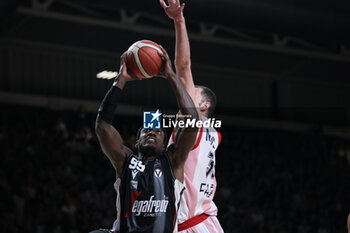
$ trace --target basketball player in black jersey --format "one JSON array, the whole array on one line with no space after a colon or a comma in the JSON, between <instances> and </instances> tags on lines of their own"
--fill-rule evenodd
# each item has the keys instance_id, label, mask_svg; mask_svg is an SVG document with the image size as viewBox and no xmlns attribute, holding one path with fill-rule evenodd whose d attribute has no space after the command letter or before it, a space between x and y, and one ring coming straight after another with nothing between
<instances>
[{"instance_id":1,"label":"basketball player in black jersey","mask_svg":"<svg viewBox=\"0 0 350 233\"><path fill-rule=\"evenodd\" d=\"M101 147L116 171L117 179L115 186L117 193L117 218L111 230L98 230L93 233L102 232L148 232L157 233L177 231L176 214L180 197L184 188L183 184L184 176L184 164L191 149L195 142L198 128L182 128L173 145L166 149L165 131L161 129L140 129L136 147L139 153L133 154L131 150L125 146L119 133L112 125L114 113L123 89L126 83L137 78L127 72L124 53L121 58L121 65L119 74L112 86L101 103L96 121L96 131ZM198 119L198 114L191 98L173 71L171 62L166 51L162 48L163 53L162 57L165 63L164 70L161 75L169 81L175 93L182 114L188 115L190 119Z\"/></svg>"}]
</instances>

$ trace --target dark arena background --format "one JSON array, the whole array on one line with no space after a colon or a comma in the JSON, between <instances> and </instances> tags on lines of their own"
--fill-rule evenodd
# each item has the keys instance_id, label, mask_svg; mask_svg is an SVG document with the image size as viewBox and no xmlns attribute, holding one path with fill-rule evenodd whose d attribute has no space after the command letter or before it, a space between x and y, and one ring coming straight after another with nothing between
<instances>
[{"instance_id":1,"label":"dark arena background","mask_svg":"<svg viewBox=\"0 0 350 233\"><path fill-rule=\"evenodd\" d=\"M185 13L191 44L192 69L195 83L208 86L216 93L218 102L214 118L222 120L222 142L217 152L216 166L217 188L215 200L219 210L218 217L225 231L236 233L337 233L346 232L346 221L350 208L350 4L348 0L321 1L219 0L186 0ZM96 77L100 71L118 71L120 55L134 42L143 39L150 39L164 46L173 60L175 39L172 22L167 18L157 0L0 0L0 28L0 150L0 233L86 233L94 229L111 227L115 214L114 170L100 149L94 131L94 122L99 104L113 81ZM176 100L167 81L157 77L152 79L129 83L124 92L115 122L127 145L134 147L136 130L142 123L143 109L177 112Z\"/></svg>"}]
</instances>

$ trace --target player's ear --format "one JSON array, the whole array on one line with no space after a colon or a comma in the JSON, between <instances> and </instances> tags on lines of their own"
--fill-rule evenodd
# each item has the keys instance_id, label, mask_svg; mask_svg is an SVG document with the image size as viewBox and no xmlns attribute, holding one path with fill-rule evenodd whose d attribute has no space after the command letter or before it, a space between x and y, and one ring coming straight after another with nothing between
<instances>
[{"instance_id":1,"label":"player's ear","mask_svg":"<svg viewBox=\"0 0 350 233\"><path fill-rule=\"evenodd\" d=\"M210 106L210 102L209 101L205 101L201 103L199 107L201 112L204 112L208 110Z\"/></svg>"}]
</instances>

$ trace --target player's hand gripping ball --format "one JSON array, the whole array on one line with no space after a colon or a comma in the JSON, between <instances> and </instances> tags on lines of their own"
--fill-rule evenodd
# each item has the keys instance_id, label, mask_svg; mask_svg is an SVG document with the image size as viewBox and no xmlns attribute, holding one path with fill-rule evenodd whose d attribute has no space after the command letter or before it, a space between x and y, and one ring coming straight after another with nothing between
<instances>
[{"instance_id":1,"label":"player's hand gripping ball","mask_svg":"<svg viewBox=\"0 0 350 233\"><path fill-rule=\"evenodd\" d=\"M158 44L149 40L142 40L138 41L131 45L127 51L126 59L126 63L128 71L132 73L139 78L150 78L157 75L161 72L163 65L163 61L159 53L163 54Z\"/></svg>"}]
</instances>

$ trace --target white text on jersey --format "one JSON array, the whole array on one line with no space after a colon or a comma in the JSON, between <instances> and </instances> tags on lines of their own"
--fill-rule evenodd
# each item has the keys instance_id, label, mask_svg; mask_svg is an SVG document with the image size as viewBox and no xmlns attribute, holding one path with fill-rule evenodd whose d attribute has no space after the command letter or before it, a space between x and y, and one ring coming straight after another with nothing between
<instances>
[{"instance_id":1,"label":"white text on jersey","mask_svg":"<svg viewBox=\"0 0 350 233\"><path fill-rule=\"evenodd\" d=\"M143 216L156 216L158 212L159 213L165 213L167 208L168 202L168 200L152 200L154 199L154 195L152 195L149 200L135 200L135 201L132 208L132 212L137 214L135 215L138 216L142 213L146 214Z\"/></svg>"}]
</instances>

